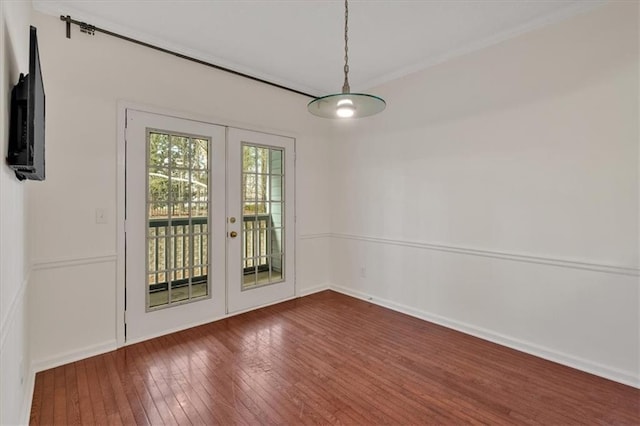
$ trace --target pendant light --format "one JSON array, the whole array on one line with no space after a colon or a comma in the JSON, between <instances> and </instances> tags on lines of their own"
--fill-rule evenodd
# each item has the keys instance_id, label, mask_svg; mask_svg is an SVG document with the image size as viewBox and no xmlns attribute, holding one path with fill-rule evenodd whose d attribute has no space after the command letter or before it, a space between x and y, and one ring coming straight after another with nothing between
<instances>
[{"instance_id":1,"label":"pendant light","mask_svg":"<svg viewBox=\"0 0 640 426\"><path fill-rule=\"evenodd\" d=\"M341 93L324 96L315 99L308 104L308 111L314 115L325 118L358 118L370 116L378 113L384 110L386 106L386 102L382 99L373 95L358 93L351 93L348 78L349 69L348 60L348 0L345 0L345 47L344 83Z\"/></svg>"}]
</instances>

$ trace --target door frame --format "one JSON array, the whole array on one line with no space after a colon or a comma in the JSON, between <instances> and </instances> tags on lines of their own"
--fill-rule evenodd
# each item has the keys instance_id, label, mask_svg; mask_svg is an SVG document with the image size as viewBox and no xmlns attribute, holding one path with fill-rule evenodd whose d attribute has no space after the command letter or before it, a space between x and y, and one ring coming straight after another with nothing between
<instances>
[{"instance_id":1,"label":"door frame","mask_svg":"<svg viewBox=\"0 0 640 426\"><path fill-rule=\"evenodd\" d=\"M294 139L293 161L294 197L294 213L293 230L296 248L299 242L297 226L297 182L296 151L298 134L287 130L267 128L227 119L221 119L214 117L183 112L129 101L122 100L117 102L116 111L117 119L116 174L116 208L115 221L116 243L116 272L115 311L116 344L118 348L136 343L135 341L125 341L125 327L126 317L125 300L126 296L125 275L126 254L125 249L125 229L126 167L126 111L130 109L148 113L164 115L186 120L200 121L205 123L287 137ZM228 314L226 295L225 296L225 314L219 317L211 318L211 322L237 315L256 309L300 297L297 282L297 249L294 249L293 257L294 267L294 296L275 302ZM195 326L191 324L186 327L182 326L171 330L167 330L168 333ZM229 286L227 281L225 287Z\"/></svg>"}]
</instances>

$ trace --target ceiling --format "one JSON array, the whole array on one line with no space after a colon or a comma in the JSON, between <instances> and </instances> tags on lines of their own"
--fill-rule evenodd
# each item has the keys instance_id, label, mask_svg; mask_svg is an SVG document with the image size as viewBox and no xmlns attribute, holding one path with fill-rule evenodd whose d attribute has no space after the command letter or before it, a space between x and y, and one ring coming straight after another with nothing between
<instances>
[{"instance_id":1,"label":"ceiling","mask_svg":"<svg viewBox=\"0 0 640 426\"><path fill-rule=\"evenodd\" d=\"M344 52L344 2L328 0L211 0L207 1L171 0L78 0L74 1L34 0L34 9L57 16L68 14L75 19L270 81L316 95L339 92L342 88ZM351 92L362 91L461 54L494 44L508 38L566 18L600 5L604 1L572 0L351 0L349 4L349 51Z\"/></svg>"}]
</instances>

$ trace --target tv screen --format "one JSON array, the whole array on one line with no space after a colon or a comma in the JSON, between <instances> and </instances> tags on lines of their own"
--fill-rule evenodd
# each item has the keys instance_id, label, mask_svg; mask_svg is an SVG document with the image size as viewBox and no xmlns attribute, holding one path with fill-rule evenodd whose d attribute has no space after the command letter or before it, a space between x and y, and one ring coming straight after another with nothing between
<instances>
[{"instance_id":1,"label":"tv screen","mask_svg":"<svg viewBox=\"0 0 640 426\"><path fill-rule=\"evenodd\" d=\"M12 91L9 148L7 160L9 165L14 171L19 180L29 179L36 180L45 180L45 96L39 56L36 27L30 26L29 58L29 73L25 76L21 74L18 82Z\"/></svg>"}]
</instances>

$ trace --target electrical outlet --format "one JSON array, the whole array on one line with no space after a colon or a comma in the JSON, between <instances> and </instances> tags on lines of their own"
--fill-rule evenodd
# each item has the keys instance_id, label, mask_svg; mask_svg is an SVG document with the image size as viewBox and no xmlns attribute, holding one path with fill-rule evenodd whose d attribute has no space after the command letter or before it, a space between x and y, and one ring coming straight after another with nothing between
<instances>
[{"instance_id":1,"label":"electrical outlet","mask_svg":"<svg viewBox=\"0 0 640 426\"><path fill-rule=\"evenodd\" d=\"M367 274L366 267L362 266L361 265L360 272L360 277L365 278L366 278Z\"/></svg>"}]
</instances>

